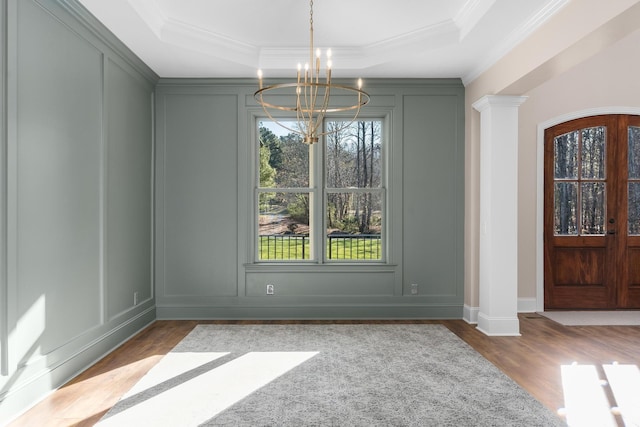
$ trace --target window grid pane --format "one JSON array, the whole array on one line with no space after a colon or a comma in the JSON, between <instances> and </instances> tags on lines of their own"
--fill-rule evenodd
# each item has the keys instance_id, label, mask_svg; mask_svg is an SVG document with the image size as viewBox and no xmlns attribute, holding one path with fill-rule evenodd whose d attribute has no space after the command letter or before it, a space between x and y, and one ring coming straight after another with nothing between
<instances>
[{"instance_id":1,"label":"window grid pane","mask_svg":"<svg viewBox=\"0 0 640 427\"><path fill-rule=\"evenodd\" d=\"M325 180L327 188L381 188L382 184L381 137L382 133L381 121L357 121L344 128L346 122L330 121L325 125L327 130L345 128L335 133L330 133L325 137L326 145L325 155L326 159L326 165Z\"/></svg>"},{"instance_id":2,"label":"window grid pane","mask_svg":"<svg viewBox=\"0 0 640 427\"><path fill-rule=\"evenodd\" d=\"M578 131L560 135L554 139L554 179L578 179Z\"/></svg>"},{"instance_id":3,"label":"window grid pane","mask_svg":"<svg viewBox=\"0 0 640 427\"><path fill-rule=\"evenodd\" d=\"M605 179L606 175L605 167L606 127L594 127L588 128L582 130L582 142L580 147L581 155L581 178L597 180Z\"/></svg>"},{"instance_id":4,"label":"window grid pane","mask_svg":"<svg viewBox=\"0 0 640 427\"><path fill-rule=\"evenodd\" d=\"M628 129L628 179L640 179L640 127L636 127L630 126Z\"/></svg>"},{"instance_id":5,"label":"window grid pane","mask_svg":"<svg viewBox=\"0 0 640 427\"><path fill-rule=\"evenodd\" d=\"M557 235L578 235L577 220L577 182L556 182L554 185L554 233Z\"/></svg>"},{"instance_id":6,"label":"window grid pane","mask_svg":"<svg viewBox=\"0 0 640 427\"><path fill-rule=\"evenodd\" d=\"M259 127L259 187L264 188L276 188L280 189L291 188L308 188L310 181L309 154L309 146L303 143L301 137L294 133L288 133L277 136L271 128L277 131L277 126L272 122L260 122ZM294 122L283 122L286 126L293 127ZM266 127L267 123L271 126Z\"/></svg>"},{"instance_id":7,"label":"window grid pane","mask_svg":"<svg viewBox=\"0 0 640 427\"><path fill-rule=\"evenodd\" d=\"M640 127L629 126L628 131L628 176L629 180L628 187L628 235L632 235L636 236L640 235Z\"/></svg>"},{"instance_id":8,"label":"window grid pane","mask_svg":"<svg viewBox=\"0 0 640 427\"><path fill-rule=\"evenodd\" d=\"M581 186L581 227L580 234L585 235L600 235L604 234L605 218L605 186L604 182L583 182Z\"/></svg>"},{"instance_id":9,"label":"window grid pane","mask_svg":"<svg viewBox=\"0 0 640 427\"><path fill-rule=\"evenodd\" d=\"M628 235L640 235L640 182L628 182Z\"/></svg>"},{"instance_id":10,"label":"window grid pane","mask_svg":"<svg viewBox=\"0 0 640 427\"><path fill-rule=\"evenodd\" d=\"M310 194L294 192L259 192L258 247L258 260L310 260L312 238L309 232L309 206Z\"/></svg>"},{"instance_id":11,"label":"window grid pane","mask_svg":"<svg viewBox=\"0 0 640 427\"><path fill-rule=\"evenodd\" d=\"M383 194L379 192L348 192L334 193L327 193L327 208L326 256L327 260L383 260L382 231L382 204Z\"/></svg>"}]
</instances>

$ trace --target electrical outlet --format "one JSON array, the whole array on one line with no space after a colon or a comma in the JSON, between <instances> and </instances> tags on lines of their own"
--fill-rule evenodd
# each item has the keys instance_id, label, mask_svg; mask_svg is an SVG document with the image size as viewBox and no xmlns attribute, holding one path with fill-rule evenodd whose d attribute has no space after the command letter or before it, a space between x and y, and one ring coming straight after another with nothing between
<instances>
[{"instance_id":1,"label":"electrical outlet","mask_svg":"<svg viewBox=\"0 0 640 427\"><path fill-rule=\"evenodd\" d=\"M418 284L414 284L416 283L412 284L411 285L411 295L417 295L418 293Z\"/></svg>"},{"instance_id":2,"label":"electrical outlet","mask_svg":"<svg viewBox=\"0 0 640 427\"><path fill-rule=\"evenodd\" d=\"M274 295L275 291L275 285L273 284L267 284L266 287L266 294L269 295Z\"/></svg>"},{"instance_id":3,"label":"electrical outlet","mask_svg":"<svg viewBox=\"0 0 640 427\"><path fill-rule=\"evenodd\" d=\"M134 292L133 295L133 306L138 305L139 301L139 296L138 292Z\"/></svg>"}]
</instances>

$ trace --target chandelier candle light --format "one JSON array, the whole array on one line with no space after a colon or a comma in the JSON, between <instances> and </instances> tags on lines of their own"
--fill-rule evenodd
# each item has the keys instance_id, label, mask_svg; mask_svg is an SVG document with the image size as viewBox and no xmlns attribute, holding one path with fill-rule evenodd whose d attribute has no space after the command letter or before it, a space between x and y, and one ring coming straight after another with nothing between
<instances>
[{"instance_id":1,"label":"chandelier candle light","mask_svg":"<svg viewBox=\"0 0 640 427\"><path fill-rule=\"evenodd\" d=\"M297 67L297 81L264 86L262 70L258 70L259 88L254 94L254 98L262 107L268 117L280 126L303 137L303 141L309 145L318 142L320 136L341 131L355 121L362 107L370 101L369 95L362 90L362 79L358 79L357 88L332 83L331 76L332 70L331 49L326 52L327 57L324 82L320 81L321 67L321 50L317 49L314 56L313 23L313 0L310 0L310 42L309 61L304 67L299 63ZM340 113L353 111L352 116L339 127L330 131L322 131L323 120L327 113ZM272 110L290 112L295 112L297 122L296 129L286 126L273 116ZM333 91L334 98L337 93L343 102L331 104L330 96ZM289 104L280 104L274 100L283 98L291 100ZM344 99L350 99L348 103L344 105Z\"/></svg>"}]
</instances>

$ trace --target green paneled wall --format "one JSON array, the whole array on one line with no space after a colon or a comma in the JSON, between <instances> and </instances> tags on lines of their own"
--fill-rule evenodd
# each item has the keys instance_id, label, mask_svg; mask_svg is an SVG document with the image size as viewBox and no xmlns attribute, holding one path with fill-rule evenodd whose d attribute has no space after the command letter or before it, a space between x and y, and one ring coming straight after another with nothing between
<instances>
[{"instance_id":1,"label":"green paneled wall","mask_svg":"<svg viewBox=\"0 0 640 427\"><path fill-rule=\"evenodd\" d=\"M158 158L164 158L164 174L157 176L164 201L162 239L166 244L160 264L166 276L158 279L158 296L201 297L235 295L237 279L237 193L233 180L237 173L237 124L238 118L237 97L229 94L201 93L195 96L176 94L161 94L163 115L162 124L164 138L158 140Z\"/></svg>"},{"instance_id":2,"label":"green paneled wall","mask_svg":"<svg viewBox=\"0 0 640 427\"><path fill-rule=\"evenodd\" d=\"M373 101L362 113L366 116L383 118L388 134L388 195L389 263L384 265L276 265L252 264L253 151L254 126L261 113L252 96L256 82L251 80L161 79L157 89L157 171L156 296L159 318L318 318L461 317L463 301L464 90L459 80L375 80L366 82ZM276 296L266 296L266 283L276 284ZM411 294L411 283L418 284L418 295Z\"/></svg>"},{"instance_id":3,"label":"green paneled wall","mask_svg":"<svg viewBox=\"0 0 640 427\"><path fill-rule=\"evenodd\" d=\"M1 2L2 39L1 64L2 97L0 191L1 246L0 255L0 367L0 424L59 386L155 318L152 260L153 202L153 95L157 77L74 0L10 0ZM140 304L134 305L134 292Z\"/></svg>"},{"instance_id":4,"label":"green paneled wall","mask_svg":"<svg viewBox=\"0 0 640 427\"><path fill-rule=\"evenodd\" d=\"M454 142L464 136L458 125L462 120L458 96L452 95L407 95L403 101L405 142L403 157L404 180L403 189L405 234L403 232L403 269L406 282L418 284L423 293L435 299L463 298L462 288L452 285L462 282L462 257L464 211L463 200L460 196L463 192L464 170L460 162L464 155L463 147Z\"/></svg>"}]
</instances>

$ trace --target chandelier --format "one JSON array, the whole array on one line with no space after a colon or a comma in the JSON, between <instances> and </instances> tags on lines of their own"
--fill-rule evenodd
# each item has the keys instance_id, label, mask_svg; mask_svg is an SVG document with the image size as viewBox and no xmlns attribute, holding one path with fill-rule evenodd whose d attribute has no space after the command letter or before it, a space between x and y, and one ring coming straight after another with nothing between
<instances>
[{"instance_id":1,"label":"chandelier","mask_svg":"<svg viewBox=\"0 0 640 427\"><path fill-rule=\"evenodd\" d=\"M262 107L269 118L280 126L294 133L301 135L304 143L311 144L318 142L320 136L341 131L347 127L356 120L362 106L366 105L370 99L369 95L362 90L362 80L358 79L357 88L333 83L331 79L332 70L331 49L326 50L326 67L321 80L321 50L317 49L314 56L313 21L313 0L310 0L310 40L309 61L303 66L299 63L297 67L297 81L288 83L282 83L264 86L262 70L258 70L259 88L254 94L254 98ZM349 112L347 116L348 120L330 131L322 131L322 123L327 113L344 113ZM295 112L297 123L290 127L280 121L272 115L277 111ZM339 100L332 103L331 96ZM287 105L283 100L289 100Z\"/></svg>"}]
</instances>

